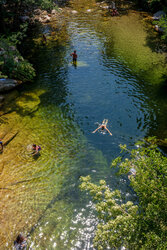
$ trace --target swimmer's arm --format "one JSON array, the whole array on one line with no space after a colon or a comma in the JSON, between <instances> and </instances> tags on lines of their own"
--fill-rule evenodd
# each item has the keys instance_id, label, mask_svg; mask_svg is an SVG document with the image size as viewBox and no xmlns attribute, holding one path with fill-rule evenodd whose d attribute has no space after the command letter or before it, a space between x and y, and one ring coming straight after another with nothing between
<instances>
[{"instance_id":1,"label":"swimmer's arm","mask_svg":"<svg viewBox=\"0 0 167 250\"><path fill-rule=\"evenodd\" d=\"M101 124L99 127L95 129L92 133L94 133L103 126Z\"/></svg>"},{"instance_id":2,"label":"swimmer's arm","mask_svg":"<svg viewBox=\"0 0 167 250\"><path fill-rule=\"evenodd\" d=\"M38 150L35 150L32 154L33 156L37 154L38 154Z\"/></svg>"},{"instance_id":3,"label":"swimmer's arm","mask_svg":"<svg viewBox=\"0 0 167 250\"><path fill-rule=\"evenodd\" d=\"M26 243L27 239L26 237L21 245L23 247L27 246L27 241Z\"/></svg>"},{"instance_id":4,"label":"swimmer's arm","mask_svg":"<svg viewBox=\"0 0 167 250\"><path fill-rule=\"evenodd\" d=\"M107 126L105 129L106 129L111 136L112 136L112 133L108 130Z\"/></svg>"}]
</instances>

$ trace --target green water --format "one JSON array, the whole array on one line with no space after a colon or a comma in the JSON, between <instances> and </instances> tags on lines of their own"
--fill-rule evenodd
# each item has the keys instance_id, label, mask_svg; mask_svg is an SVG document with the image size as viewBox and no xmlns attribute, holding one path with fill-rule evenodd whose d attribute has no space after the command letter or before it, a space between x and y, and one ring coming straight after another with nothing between
<instances>
[{"instance_id":1,"label":"green water","mask_svg":"<svg viewBox=\"0 0 167 250\"><path fill-rule=\"evenodd\" d=\"M4 111L11 112L1 117L1 131L15 130L19 132L12 142L6 147L0 161L1 176L0 189L1 194L0 207L0 242L1 249L11 249L14 240L19 231L29 235L28 242L33 249L93 249L92 241L97 220L90 197L79 191L79 176L90 174L95 182L104 178L112 189L119 188L125 200L137 198L129 186L129 182L127 176L115 177L115 171L110 168L111 161L120 154L119 144L127 144L131 149L137 140L149 135L155 135L159 138L167 138L167 117L166 113L167 99L165 93L164 75L166 71L165 56L155 52L148 42L148 38L154 38L155 34L145 26L142 15L135 13L130 13L117 18L112 18L97 8L94 1L71 1L71 6L79 13L75 14L66 14L65 28L60 31L59 40L50 39L47 45L37 45L38 37L34 38L34 43L29 52L31 59L37 68L37 77L33 83L20 86L17 93L11 94L11 103ZM108 128L112 131L113 136L99 133L93 134L91 133L105 117L108 121ZM39 158L30 157L27 146L33 143L41 145L42 150ZM78 62L75 68L71 63L70 53L76 48L78 55ZM86 9L93 9L89 14ZM44 32L50 29L46 26Z\"/></svg>"}]
</instances>

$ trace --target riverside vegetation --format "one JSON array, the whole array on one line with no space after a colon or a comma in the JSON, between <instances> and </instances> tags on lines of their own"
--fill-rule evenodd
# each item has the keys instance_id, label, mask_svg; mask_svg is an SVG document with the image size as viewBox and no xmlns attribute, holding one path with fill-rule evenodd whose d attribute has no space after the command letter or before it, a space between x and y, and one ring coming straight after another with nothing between
<instances>
[{"instance_id":1,"label":"riverside vegetation","mask_svg":"<svg viewBox=\"0 0 167 250\"><path fill-rule=\"evenodd\" d=\"M120 170L120 174L127 174L133 167L137 173L129 176L132 187L137 194L139 199L138 205L130 201L125 202L121 196L121 192L117 190L115 191L110 190L105 181L101 180L98 185L91 183L91 179L90 176L85 177L81 177L82 184L80 186L82 190L88 190L96 203L96 209L98 214L99 222L95 235L94 244L97 249L118 248L122 246L126 247L129 249L167 249L167 243L166 238L167 230L166 226L167 222L167 198L166 194L167 190L167 158L158 150L155 142L155 138L150 138L146 141L140 141L137 145L137 149L132 150L130 153L130 158L124 158L122 161L121 157L116 158L112 163L113 167L119 166ZM125 144L121 146L123 151L128 151Z\"/></svg>"},{"instance_id":2,"label":"riverside vegetation","mask_svg":"<svg viewBox=\"0 0 167 250\"><path fill-rule=\"evenodd\" d=\"M35 1L31 0L26 0L24 1L20 0L12 1L9 0L5 1L0 1L0 15L1 19L0 36L0 78L13 78L24 82L26 81L30 81L34 78L35 74L35 70L31 64L26 60L22 57L18 49L18 45L23 42L24 37L25 37L30 26L30 18L32 18L34 14L34 10L38 8L49 10L54 9L55 5L53 0L39 0Z\"/></svg>"}]
</instances>

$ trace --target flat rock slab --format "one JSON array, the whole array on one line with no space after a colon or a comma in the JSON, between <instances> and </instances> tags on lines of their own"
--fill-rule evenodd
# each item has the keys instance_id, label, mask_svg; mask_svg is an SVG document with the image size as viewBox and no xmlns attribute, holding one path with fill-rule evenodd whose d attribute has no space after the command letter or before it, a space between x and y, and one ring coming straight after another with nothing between
<instances>
[{"instance_id":1,"label":"flat rock slab","mask_svg":"<svg viewBox=\"0 0 167 250\"><path fill-rule=\"evenodd\" d=\"M15 80L11 79L0 79L0 92L4 92L14 89L18 84L19 83Z\"/></svg>"},{"instance_id":2,"label":"flat rock slab","mask_svg":"<svg viewBox=\"0 0 167 250\"><path fill-rule=\"evenodd\" d=\"M164 16L166 15L164 11L160 11L156 12L153 16L153 20L158 20L162 17L166 17Z\"/></svg>"}]
</instances>

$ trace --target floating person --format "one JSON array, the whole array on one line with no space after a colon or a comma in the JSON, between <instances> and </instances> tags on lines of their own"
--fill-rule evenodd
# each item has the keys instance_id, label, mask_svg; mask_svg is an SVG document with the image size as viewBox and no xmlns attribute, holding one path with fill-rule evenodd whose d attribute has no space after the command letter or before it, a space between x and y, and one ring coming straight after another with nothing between
<instances>
[{"instance_id":1,"label":"floating person","mask_svg":"<svg viewBox=\"0 0 167 250\"><path fill-rule=\"evenodd\" d=\"M77 60L77 56L76 51L75 49L74 52L69 55L73 57L73 64L76 64Z\"/></svg>"},{"instance_id":2,"label":"floating person","mask_svg":"<svg viewBox=\"0 0 167 250\"><path fill-rule=\"evenodd\" d=\"M24 235L20 233L17 237L15 241L14 242L14 246L16 250L26 250L27 248L27 239L28 238L24 237Z\"/></svg>"},{"instance_id":3,"label":"floating person","mask_svg":"<svg viewBox=\"0 0 167 250\"><path fill-rule=\"evenodd\" d=\"M108 120L106 119L104 119L101 125L91 133L95 133L97 130L101 129L101 131L105 131L104 130L108 131L108 132L112 137L112 134L107 127Z\"/></svg>"},{"instance_id":4,"label":"floating person","mask_svg":"<svg viewBox=\"0 0 167 250\"><path fill-rule=\"evenodd\" d=\"M41 150L41 147L35 144L33 144L32 147L33 153L32 154L33 156L38 155L40 150Z\"/></svg>"},{"instance_id":5,"label":"floating person","mask_svg":"<svg viewBox=\"0 0 167 250\"><path fill-rule=\"evenodd\" d=\"M3 143L1 139L0 140L0 153L3 153Z\"/></svg>"}]
</instances>

